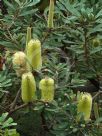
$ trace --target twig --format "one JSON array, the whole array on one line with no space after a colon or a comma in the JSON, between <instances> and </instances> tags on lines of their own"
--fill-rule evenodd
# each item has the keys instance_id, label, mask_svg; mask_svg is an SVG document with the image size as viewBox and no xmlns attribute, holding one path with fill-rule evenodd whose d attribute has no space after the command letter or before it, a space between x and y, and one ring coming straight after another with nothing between
<instances>
[{"instance_id":1,"label":"twig","mask_svg":"<svg viewBox=\"0 0 102 136\"><path fill-rule=\"evenodd\" d=\"M100 90L96 93L97 94L93 96L93 100L102 93L102 91Z\"/></svg>"},{"instance_id":2,"label":"twig","mask_svg":"<svg viewBox=\"0 0 102 136\"><path fill-rule=\"evenodd\" d=\"M28 106L28 103L21 105L16 108L15 109L10 111L8 115L9 116L10 115L16 111L25 107Z\"/></svg>"},{"instance_id":3,"label":"twig","mask_svg":"<svg viewBox=\"0 0 102 136\"><path fill-rule=\"evenodd\" d=\"M12 110L13 109L14 109L16 105L16 103L19 97L21 92L21 87L18 91L16 96L10 107L11 112Z\"/></svg>"},{"instance_id":4,"label":"twig","mask_svg":"<svg viewBox=\"0 0 102 136\"><path fill-rule=\"evenodd\" d=\"M5 110L7 109L1 105L0 104L0 109Z\"/></svg>"},{"instance_id":5,"label":"twig","mask_svg":"<svg viewBox=\"0 0 102 136\"><path fill-rule=\"evenodd\" d=\"M46 131L49 132L49 129L46 123L46 121L44 115L43 116L44 111L44 109L41 113L42 125L42 126L45 131L45 136L46 136Z\"/></svg>"},{"instance_id":6,"label":"twig","mask_svg":"<svg viewBox=\"0 0 102 136\"><path fill-rule=\"evenodd\" d=\"M41 42L42 46L43 44L48 37L51 32L51 29L48 29L45 36L44 37Z\"/></svg>"},{"instance_id":7,"label":"twig","mask_svg":"<svg viewBox=\"0 0 102 136\"><path fill-rule=\"evenodd\" d=\"M89 51L88 53L87 40L87 31L84 27L84 35L85 39L84 44L84 55L86 63L88 66L89 67L88 59L88 55Z\"/></svg>"}]
</instances>

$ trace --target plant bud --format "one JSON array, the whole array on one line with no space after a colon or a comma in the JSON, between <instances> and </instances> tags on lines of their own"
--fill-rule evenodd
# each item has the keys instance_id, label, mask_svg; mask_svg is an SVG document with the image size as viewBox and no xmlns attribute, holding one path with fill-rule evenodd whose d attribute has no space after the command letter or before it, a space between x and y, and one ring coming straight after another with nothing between
<instances>
[{"instance_id":1,"label":"plant bud","mask_svg":"<svg viewBox=\"0 0 102 136\"><path fill-rule=\"evenodd\" d=\"M88 16L88 18L90 21L94 21L95 17L93 13L89 13Z\"/></svg>"},{"instance_id":2,"label":"plant bud","mask_svg":"<svg viewBox=\"0 0 102 136\"><path fill-rule=\"evenodd\" d=\"M53 23L54 11L54 0L50 0L49 10L48 21L48 28L53 28Z\"/></svg>"},{"instance_id":3,"label":"plant bud","mask_svg":"<svg viewBox=\"0 0 102 136\"><path fill-rule=\"evenodd\" d=\"M47 77L43 79L42 79L39 84L39 88L41 91L41 97L42 101L49 102L53 100L54 98L54 80L51 78Z\"/></svg>"},{"instance_id":4,"label":"plant bud","mask_svg":"<svg viewBox=\"0 0 102 136\"><path fill-rule=\"evenodd\" d=\"M77 112L79 115L78 116L78 120L80 120L81 116L79 113L82 113L84 118L84 120L90 120L90 116L92 107L92 96L88 93L81 93L79 98L78 99Z\"/></svg>"},{"instance_id":5,"label":"plant bud","mask_svg":"<svg viewBox=\"0 0 102 136\"><path fill-rule=\"evenodd\" d=\"M75 1L76 0L69 0L70 4L73 4Z\"/></svg>"},{"instance_id":6,"label":"plant bud","mask_svg":"<svg viewBox=\"0 0 102 136\"><path fill-rule=\"evenodd\" d=\"M100 40L96 38L94 39L93 40L93 45L94 47L98 47L100 44Z\"/></svg>"},{"instance_id":7,"label":"plant bud","mask_svg":"<svg viewBox=\"0 0 102 136\"><path fill-rule=\"evenodd\" d=\"M27 67L26 56L23 52L19 51L20 52L17 52L14 54L12 62L13 62L13 66L15 70L17 75L20 76L24 73L27 72Z\"/></svg>"},{"instance_id":8,"label":"plant bud","mask_svg":"<svg viewBox=\"0 0 102 136\"><path fill-rule=\"evenodd\" d=\"M29 73L24 73L22 76L21 90L21 95L23 102L27 103L30 102L31 102L36 99L36 85L34 77L31 72L27 72Z\"/></svg>"},{"instance_id":9,"label":"plant bud","mask_svg":"<svg viewBox=\"0 0 102 136\"><path fill-rule=\"evenodd\" d=\"M41 51L41 42L38 40L30 40L30 42L28 44L26 52L27 50L27 58L29 62L29 63L34 70L40 70L42 66L42 62Z\"/></svg>"},{"instance_id":10,"label":"plant bud","mask_svg":"<svg viewBox=\"0 0 102 136\"><path fill-rule=\"evenodd\" d=\"M26 50L27 48L28 43L31 39L31 27L27 27L27 31L26 40Z\"/></svg>"}]
</instances>

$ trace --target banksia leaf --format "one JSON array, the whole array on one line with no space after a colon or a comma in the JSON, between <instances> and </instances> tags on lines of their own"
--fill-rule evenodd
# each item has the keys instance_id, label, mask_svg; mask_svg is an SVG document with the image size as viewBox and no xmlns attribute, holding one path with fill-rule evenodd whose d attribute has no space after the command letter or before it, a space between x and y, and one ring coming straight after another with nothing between
<instances>
[{"instance_id":1,"label":"banksia leaf","mask_svg":"<svg viewBox=\"0 0 102 136\"><path fill-rule=\"evenodd\" d=\"M54 25L53 24L54 11L54 0L50 0L49 10L48 19L48 28L53 28Z\"/></svg>"},{"instance_id":2,"label":"banksia leaf","mask_svg":"<svg viewBox=\"0 0 102 136\"><path fill-rule=\"evenodd\" d=\"M14 69L15 69L17 75L20 76L24 73L28 71L27 67L26 54L25 56L24 52L19 51L17 52L13 55L13 61L12 59Z\"/></svg>"},{"instance_id":3,"label":"banksia leaf","mask_svg":"<svg viewBox=\"0 0 102 136\"><path fill-rule=\"evenodd\" d=\"M82 115L78 113L82 113L84 118L84 120L90 120L90 116L92 107L92 96L88 93L82 93L84 94L81 93L79 98L78 101L77 110L78 116L78 120L80 120L81 116Z\"/></svg>"},{"instance_id":4,"label":"banksia leaf","mask_svg":"<svg viewBox=\"0 0 102 136\"><path fill-rule=\"evenodd\" d=\"M32 67L34 70L40 70L42 66L41 50L41 42L38 40L30 40L30 41L27 46L27 58L29 63Z\"/></svg>"},{"instance_id":5,"label":"banksia leaf","mask_svg":"<svg viewBox=\"0 0 102 136\"><path fill-rule=\"evenodd\" d=\"M22 75L21 91L21 95L23 102L28 103L26 102L31 102L36 99L36 85L34 77L31 72L29 72Z\"/></svg>"},{"instance_id":6,"label":"banksia leaf","mask_svg":"<svg viewBox=\"0 0 102 136\"><path fill-rule=\"evenodd\" d=\"M43 79L42 79L39 84L39 88L41 91L41 97L42 101L47 102L49 102L53 100L54 98L54 80L51 78L47 77Z\"/></svg>"}]
</instances>

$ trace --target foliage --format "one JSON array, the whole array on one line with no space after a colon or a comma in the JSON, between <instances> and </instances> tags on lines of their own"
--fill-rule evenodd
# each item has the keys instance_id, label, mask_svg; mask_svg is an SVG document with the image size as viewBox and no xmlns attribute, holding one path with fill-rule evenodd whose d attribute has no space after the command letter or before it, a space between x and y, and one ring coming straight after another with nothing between
<instances>
[{"instance_id":1,"label":"foliage","mask_svg":"<svg viewBox=\"0 0 102 136\"><path fill-rule=\"evenodd\" d=\"M7 120L8 113L3 113L1 117L0 118L0 135L3 136L20 136L16 131L16 129L10 129L11 126L14 126L18 124L14 123L12 118L8 118Z\"/></svg>"},{"instance_id":2,"label":"foliage","mask_svg":"<svg viewBox=\"0 0 102 136\"><path fill-rule=\"evenodd\" d=\"M8 92L4 89L6 89L12 85L11 79L10 79L8 75L7 77L7 72L3 71L4 72L0 72L0 99L2 97L4 93L6 93Z\"/></svg>"},{"instance_id":3,"label":"foliage","mask_svg":"<svg viewBox=\"0 0 102 136\"><path fill-rule=\"evenodd\" d=\"M5 112L9 111L17 124L16 128L22 136L69 136L102 136L102 94L101 90L102 74L102 9L102 0L92 0L88 1L84 0L56 0L54 15L54 28L50 29L47 28L48 9L47 4L42 6L42 2L44 5L44 0L4 0L4 5L7 10L7 14L3 14L2 9L0 12L0 48L5 52L0 52L6 60L5 65L5 69L0 73L0 89L3 89L4 91L9 90L9 97L7 97L5 93L3 93L5 97L1 98L2 106L6 105ZM43 66L41 71L32 71L33 75L34 74L37 85L37 95L39 99L33 103L27 105L22 103L21 97L18 97L15 106L15 99L17 92L21 86L21 78L17 77L13 69L11 61L13 55L17 50L21 51L25 51L26 41L26 33L27 27L32 27L32 38L36 38L40 40L42 45L42 52ZM94 109L92 109L91 116L91 120L88 122L84 121L83 116L79 122L76 120L77 112L77 91L81 91L80 87L84 91L88 91L92 94L93 98L93 103L97 101L97 112L100 114L97 118L95 114ZM54 100L48 103L40 101L41 93L38 86L41 79L45 77L46 75L54 79L55 83L55 93ZM96 85L92 85L92 88L87 86L87 84L90 85L89 80L92 79L98 81L98 90ZM5 133L11 132L8 128L5 129ZM100 92L93 93L94 92L94 88L98 91L100 88ZM99 41L96 47L94 43L97 40ZM7 73L5 77L5 74L1 74L3 72ZM15 131L13 136L17 135ZM7 55L7 51L9 51L9 55ZM7 103L6 104L5 100L6 99ZM12 109L12 104L14 106ZM2 112L1 108L0 112Z\"/></svg>"}]
</instances>

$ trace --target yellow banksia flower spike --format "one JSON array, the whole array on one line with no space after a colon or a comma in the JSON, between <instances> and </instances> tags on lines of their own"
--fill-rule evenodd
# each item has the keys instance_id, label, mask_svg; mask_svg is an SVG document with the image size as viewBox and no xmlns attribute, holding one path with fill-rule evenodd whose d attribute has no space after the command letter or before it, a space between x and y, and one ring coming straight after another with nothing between
<instances>
[{"instance_id":1,"label":"yellow banksia flower spike","mask_svg":"<svg viewBox=\"0 0 102 136\"><path fill-rule=\"evenodd\" d=\"M22 74L28 71L27 65L26 56L24 52L20 51L16 52L13 56L13 59L12 60L13 66L16 72L17 76L22 76Z\"/></svg>"},{"instance_id":2,"label":"yellow banksia flower spike","mask_svg":"<svg viewBox=\"0 0 102 136\"><path fill-rule=\"evenodd\" d=\"M46 77L45 78L41 80L39 84L39 88L41 91L41 100L45 102L51 102L54 98L54 80L52 78Z\"/></svg>"},{"instance_id":3,"label":"yellow banksia flower spike","mask_svg":"<svg viewBox=\"0 0 102 136\"><path fill-rule=\"evenodd\" d=\"M41 51L41 43L37 38L36 40L32 39L33 40L30 40L27 46L27 50L26 48L27 52L27 58L29 63L34 70L40 70L42 66L42 62Z\"/></svg>"},{"instance_id":4,"label":"yellow banksia flower spike","mask_svg":"<svg viewBox=\"0 0 102 136\"><path fill-rule=\"evenodd\" d=\"M49 10L48 19L48 28L53 28L54 26L53 22L54 14L54 1L56 0L50 0Z\"/></svg>"},{"instance_id":5,"label":"yellow banksia flower spike","mask_svg":"<svg viewBox=\"0 0 102 136\"><path fill-rule=\"evenodd\" d=\"M29 73L24 73L22 76L21 89L21 95L23 102L28 103L29 102L33 102L31 101L36 100L36 83L34 77L31 72L27 72Z\"/></svg>"},{"instance_id":6,"label":"yellow banksia flower spike","mask_svg":"<svg viewBox=\"0 0 102 136\"><path fill-rule=\"evenodd\" d=\"M77 101L78 101L77 107L78 119L79 121L81 117L81 114L79 113L82 113L85 121L86 121L90 120L90 116L92 107L92 96L88 93L81 93Z\"/></svg>"}]
</instances>

